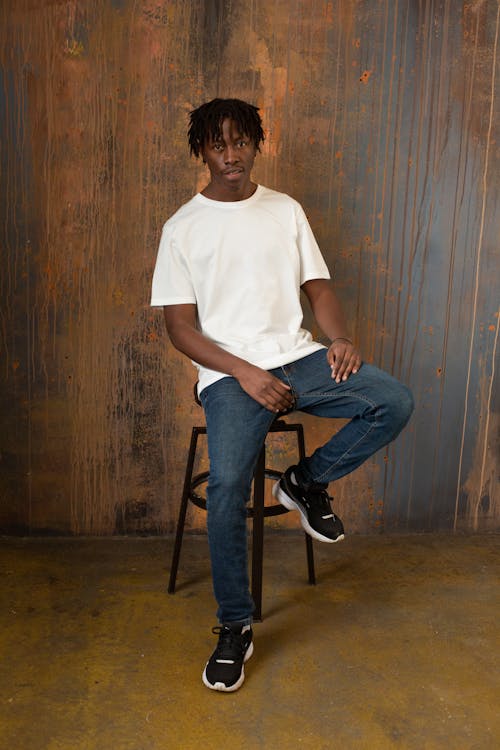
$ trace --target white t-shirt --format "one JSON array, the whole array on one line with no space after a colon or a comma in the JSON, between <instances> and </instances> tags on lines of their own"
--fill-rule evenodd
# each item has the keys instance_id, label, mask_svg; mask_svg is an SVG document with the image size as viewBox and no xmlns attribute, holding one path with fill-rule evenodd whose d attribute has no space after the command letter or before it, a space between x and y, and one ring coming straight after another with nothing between
<instances>
[{"instance_id":1,"label":"white t-shirt","mask_svg":"<svg viewBox=\"0 0 500 750\"><path fill-rule=\"evenodd\" d=\"M232 202L215 201L198 194L180 208L164 225L153 279L151 305L158 306L196 303L200 332L223 349L266 370L290 363L324 347L313 340L311 334L301 327L303 316L300 300L300 286L310 279L331 277L300 203L286 195L259 185L253 195L248 199ZM199 369L199 391L226 375L194 363Z\"/></svg>"}]
</instances>

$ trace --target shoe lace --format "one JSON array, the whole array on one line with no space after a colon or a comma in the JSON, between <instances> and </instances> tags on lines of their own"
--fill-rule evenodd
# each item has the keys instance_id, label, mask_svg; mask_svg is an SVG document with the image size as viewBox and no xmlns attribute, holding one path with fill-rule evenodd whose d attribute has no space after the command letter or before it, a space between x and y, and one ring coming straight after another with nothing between
<instances>
[{"instance_id":1,"label":"shoe lace","mask_svg":"<svg viewBox=\"0 0 500 750\"><path fill-rule=\"evenodd\" d=\"M234 662L235 656L235 651L238 647L237 643L239 636L226 626L218 626L212 628L212 632L220 637L219 638L215 653L216 661L221 662L230 663Z\"/></svg>"},{"instance_id":2,"label":"shoe lace","mask_svg":"<svg viewBox=\"0 0 500 750\"><path fill-rule=\"evenodd\" d=\"M335 519L335 515L331 506L332 499L324 488L317 488L313 487L309 489L309 494L311 501L311 503L315 505L320 513L323 519L328 519L330 518Z\"/></svg>"}]
</instances>

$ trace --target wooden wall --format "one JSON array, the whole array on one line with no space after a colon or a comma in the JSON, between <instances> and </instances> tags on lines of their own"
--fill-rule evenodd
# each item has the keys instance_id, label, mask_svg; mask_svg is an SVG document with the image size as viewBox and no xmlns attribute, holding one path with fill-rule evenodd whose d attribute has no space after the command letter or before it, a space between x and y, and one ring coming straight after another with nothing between
<instances>
[{"instance_id":1,"label":"wooden wall","mask_svg":"<svg viewBox=\"0 0 500 750\"><path fill-rule=\"evenodd\" d=\"M499 527L498 438L499 427L498 348L499 318L499 4L494 0L291 0L15 0L0 8L0 104L1 170L0 367L1 389L0 526L5 533L162 533L173 529L190 427L202 415L192 401L193 368L168 344L160 311L149 308L150 281L162 224L207 179L202 165L189 159L186 143L187 113L215 95L244 97L260 105L268 134L255 174L266 185L290 193L303 203L334 277L365 358L393 372L413 388L417 406L412 422L395 444L333 487L337 508L349 531L490 529ZM305 420L309 448L324 440L336 423ZM278 441L271 451L273 463L285 468L291 446ZM204 519L194 515L191 526L200 529Z\"/></svg>"}]
</instances>

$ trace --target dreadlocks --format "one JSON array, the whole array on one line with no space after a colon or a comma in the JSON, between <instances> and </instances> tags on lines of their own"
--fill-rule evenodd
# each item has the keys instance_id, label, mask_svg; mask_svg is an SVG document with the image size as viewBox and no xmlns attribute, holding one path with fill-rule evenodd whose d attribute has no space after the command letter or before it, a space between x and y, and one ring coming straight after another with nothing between
<instances>
[{"instance_id":1,"label":"dreadlocks","mask_svg":"<svg viewBox=\"0 0 500 750\"><path fill-rule=\"evenodd\" d=\"M224 119L229 118L236 123L241 133L252 140L256 148L260 150L259 145L264 139L264 135L261 118L257 107L238 99L227 99L217 98L204 104L190 112L190 125L188 131L188 140L191 154L198 157L205 142L209 139L215 140L221 136L221 127Z\"/></svg>"}]
</instances>

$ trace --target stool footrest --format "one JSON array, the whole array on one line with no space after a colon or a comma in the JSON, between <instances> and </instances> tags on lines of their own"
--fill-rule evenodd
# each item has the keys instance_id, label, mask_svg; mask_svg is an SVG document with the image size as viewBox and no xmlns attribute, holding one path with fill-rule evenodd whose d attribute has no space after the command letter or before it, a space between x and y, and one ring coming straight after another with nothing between
<instances>
[{"instance_id":1,"label":"stool footrest","mask_svg":"<svg viewBox=\"0 0 500 750\"><path fill-rule=\"evenodd\" d=\"M204 471L199 473L192 478L189 495L189 500L196 506L201 509L206 511L206 498L195 491L197 487L208 481L209 475L209 471ZM264 505L263 510L264 517L276 516L288 513L289 509L278 503L270 505ZM281 478L282 473L276 470L265 468L265 478L270 480L277 481ZM248 505L247 510L247 518L254 518L254 509L252 505Z\"/></svg>"}]
</instances>

